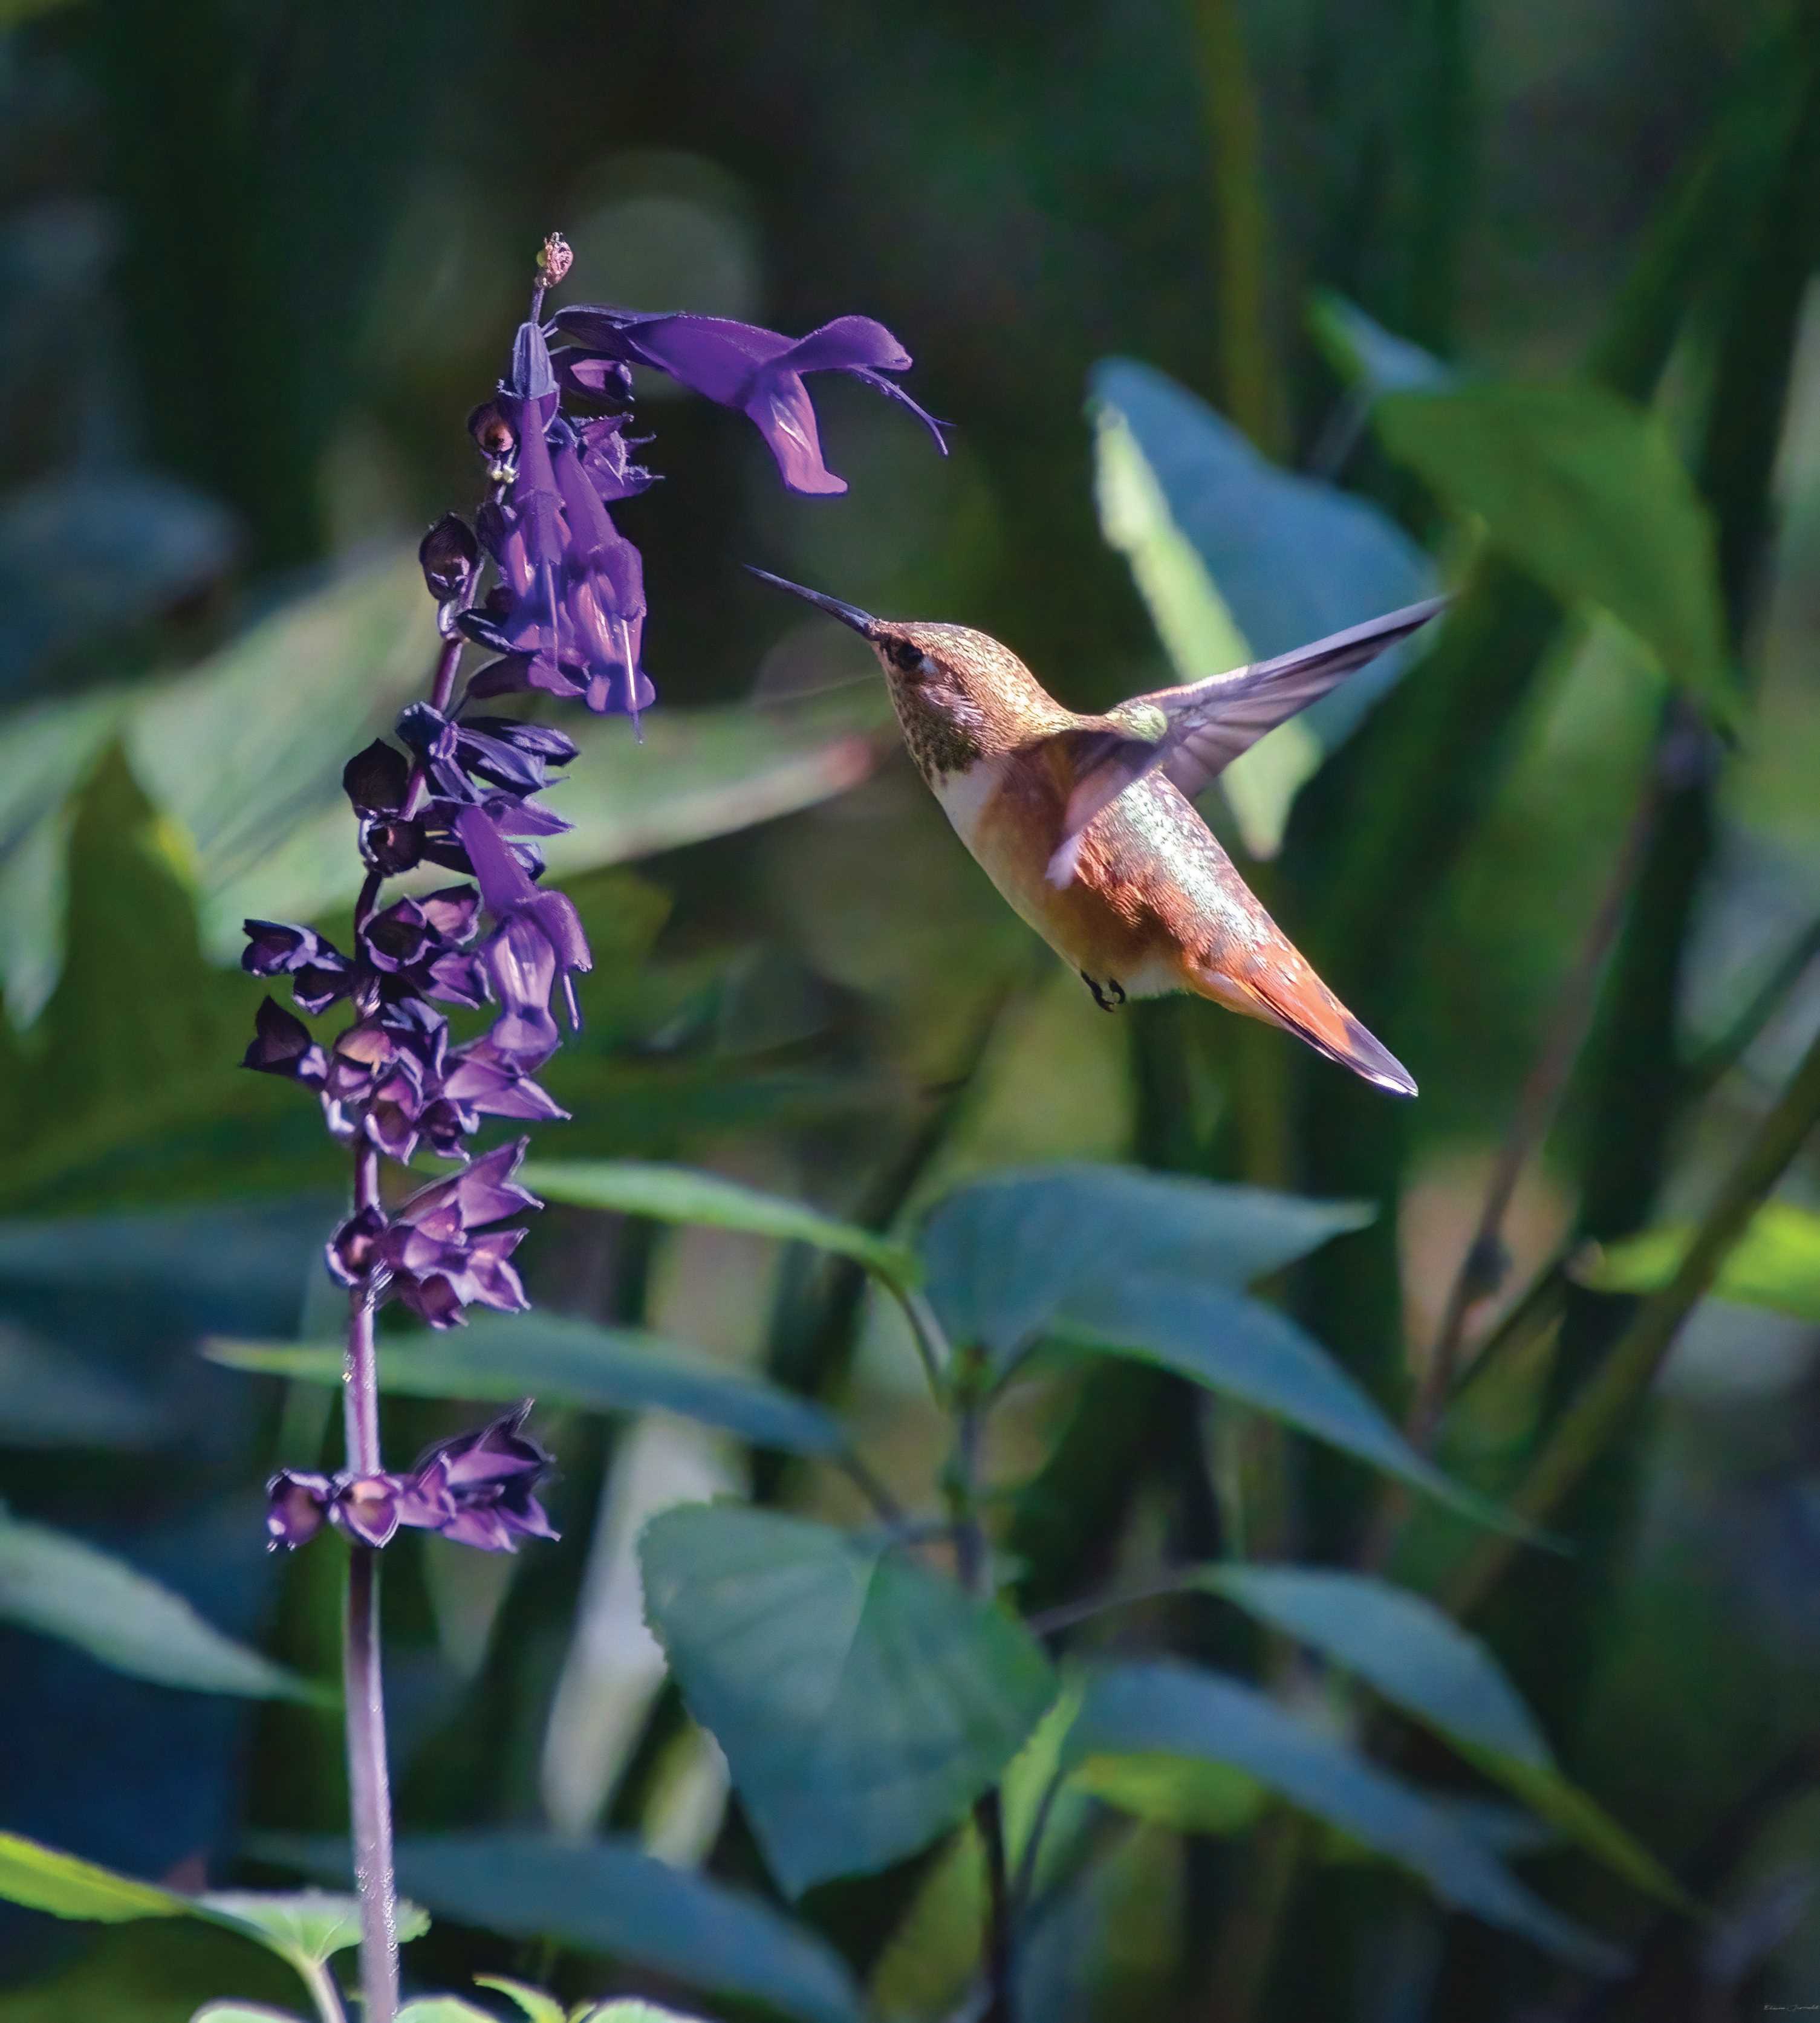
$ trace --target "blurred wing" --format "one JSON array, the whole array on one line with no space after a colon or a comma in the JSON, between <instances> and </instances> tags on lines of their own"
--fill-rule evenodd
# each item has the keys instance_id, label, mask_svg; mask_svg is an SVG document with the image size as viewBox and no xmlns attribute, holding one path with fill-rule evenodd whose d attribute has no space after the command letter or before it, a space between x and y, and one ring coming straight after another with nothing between
<instances>
[{"instance_id":1,"label":"blurred wing","mask_svg":"<svg viewBox=\"0 0 1820 2023\"><path fill-rule=\"evenodd\" d=\"M1192 799L1200 793L1229 763L1273 728L1317 700L1346 676L1423 626L1444 609L1447 599L1434 598L1398 610L1277 657L1188 684L1132 698L1108 713L1115 724L1129 719L1132 732L1115 729L1075 733L1076 780L1064 814L1062 840L1049 865L1050 883L1065 887L1074 874L1082 832L1101 810L1133 782L1159 770ZM1152 736L1139 734L1148 719L1159 726Z\"/></svg>"}]
</instances>

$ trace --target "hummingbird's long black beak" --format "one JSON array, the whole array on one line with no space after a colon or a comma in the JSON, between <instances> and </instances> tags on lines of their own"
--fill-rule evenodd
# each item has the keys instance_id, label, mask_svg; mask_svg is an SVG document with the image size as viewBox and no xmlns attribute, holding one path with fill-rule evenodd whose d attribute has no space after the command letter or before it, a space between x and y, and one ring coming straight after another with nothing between
<instances>
[{"instance_id":1,"label":"hummingbird's long black beak","mask_svg":"<svg viewBox=\"0 0 1820 2023\"><path fill-rule=\"evenodd\" d=\"M862 609L826 594L789 581L756 566L746 565L749 572L763 581L796 596L844 623L870 640L878 630L879 621Z\"/></svg>"}]
</instances>

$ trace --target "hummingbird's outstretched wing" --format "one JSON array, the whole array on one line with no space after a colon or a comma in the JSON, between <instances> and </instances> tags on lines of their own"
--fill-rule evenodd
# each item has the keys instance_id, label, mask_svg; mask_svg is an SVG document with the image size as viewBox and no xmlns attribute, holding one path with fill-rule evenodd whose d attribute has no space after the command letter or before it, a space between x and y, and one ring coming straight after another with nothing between
<instances>
[{"instance_id":1,"label":"hummingbird's outstretched wing","mask_svg":"<svg viewBox=\"0 0 1820 2023\"><path fill-rule=\"evenodd\" d=\"M1434 598L1396 611L1267 661L1130 699L1106 713L1114 728L1067 733L1075 743L1075 781L1064 814L1062 837L1048 868L1050 883L1065 887L1074 875L1082 832L1097 815L1133 783L1159 770L1192 799L1232 762L1270 730L1318 699L1345 677L1426 624L1445 608L1446 598Z\"/></svg>"}]
</instances>

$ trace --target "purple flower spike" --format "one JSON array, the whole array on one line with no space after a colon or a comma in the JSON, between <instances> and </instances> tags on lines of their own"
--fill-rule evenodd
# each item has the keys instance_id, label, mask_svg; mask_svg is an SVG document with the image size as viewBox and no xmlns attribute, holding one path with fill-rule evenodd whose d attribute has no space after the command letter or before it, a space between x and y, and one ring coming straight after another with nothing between
<instances>
[{"instance_id":1,"label":"purple flower spike","mask_svg":"<svg viewBox=\"0 0 1820 2023\"><path fill-rule=\"evenodd\" d=\"M456 817L456 828L474 870L483 901L496 927L480 951L503 1014L491 1031L493 1044L501 1055L533 1066L547 1057L557 1041L550 1005L551 990L560 975L570 1026L577 1029L580 1021L569 975L591 968L591 956L573 903L559 893L541 891L532 881L513 849L484 811L470 809Z\"/></svg>"},{"instance_id":2,"label":"purple flower spike","mask_svg":"<svg viewBox=\"0 0 1820 2023\"><path fill-rule=\"evenodd\" d=\"M689 314L646 315L607 305L576 305L558 313L553 325L585 352L606 360L650 366L705 397L745 412L766 439L787 487L804 494L844 493L846 482L828 470L822 455L815 412L802 377L807 371L829 370L845 372L906 404L925 423L945 453L941 425L884 375L907 370L911 358L888 331L872 319L852 315L837 319L794 342L775 331L727 320Z\"/></svg>"}]
</instances>

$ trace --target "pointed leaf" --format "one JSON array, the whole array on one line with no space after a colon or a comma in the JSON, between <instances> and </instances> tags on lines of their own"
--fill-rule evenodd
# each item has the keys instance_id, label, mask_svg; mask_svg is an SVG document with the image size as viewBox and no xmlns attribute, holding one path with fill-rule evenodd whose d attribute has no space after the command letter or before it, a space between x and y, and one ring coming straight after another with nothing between
<instances>
[{"instance_id":1,"label":"pointed leaf","mask_svg":"<svg viewBox=\"0 0 1820 2023\"><path fill-rule=\"evenodd\" d=\"M1050 1325L1059 1337L1155 1363L1285 1421L1426 1492L1476 1520L1540 1541L1539 1535L1430 1463L1415 1450L1349 1375L1295 1322L1273 1308L1221 1288L1153 1272L1075 1289Z\"/></svg>"},{"instance_id":2,"label":"pointed leaf","mask_svg":"<svg viewBox=\"0 0 1820 2023\"><path fill-rule=\"evenodd\" d=\"M1662 421L1606 389L1588 383L1523 384L1501 382L1388 395L1375 404L1372 419L1387 450L1456 507L1481 518L1493 542L1565 602L1589 599L1603 605L1655 651L1671 679L1730 715L1735 703L1711 518Z\"/></svg>"},{"instance_id":3,"label":"pointed leaf","mask_svg":"<svg viewBox=\"0 0 1820 2023\"><path fill-rule=\"evenodd\" d=\"M1388 516L1368 501L1271 465L1232 426L1188 390L1149 367L1118 358L1097 364L1090 378L1100 516L1108 542L1126 554L1179 680L1194 680L1252 660L1270 657L1431 594L1435 583L1430 559ZM1225 771L1221 784L1254 855L1275 854L1296 792L1411 663L1413 649L1391 650L1262 739Z\"/></svg>"},{"instance_id":4,"label":"pointed leaf","mask_svg":"<svg viewBox=\"0 0 1820 2023\"><path fill-rule=\"evenodd\" d=\"M1434 388L1453 382L1458 376L1451 367L1423 347L1386 329L1350 299L1332 291L1316 290L1310 298L1308 315L1309 331L1336 372L1370 396L1401 391Z\"/></svg>"},{"instance_id":5,"label":"pointed leaf","mask_svg":"<svg viewBox=\"0 0 1820 2023\"><path fill-rule=\"evenodd\" d=\"M1328 1733L1310 1727L1255 1690L1229 1679L1171 1663L1119 1666L1094 1680L1064 1758L1071 1766L1107 1757L1165 1758L1234 1765L1301 1808L1419 1876L1442 1902L1525 1937L1549 1952L1595 1973L1621 1970L1623 1955L1555 1911L1535 1896L1450 1814Z\"/></svg>"},{"instance_id":6,"label":"pointed leaf","mask_svg":"<svg viewBox=\"0 0 1820 2023\"><path fill-rule=\"evenodd\" d=\"M490 1975L475 1975L475 1985L506 1995L531 2023L569 2023L569 2013L565 2006L547 1993L512 1979Z\"/></svg>"},{"instance_id":7,"label":"pointed leaf","mask_svg":"<svg viewBox=\"0 0 1820 2023\"><path fill-rule=\"evenodd\" d=\"M859 2023L860 1999L847 1966L825 1941L764 1901L698 1874L667 1865L624 1838L572 1843L529 1832L500 1831L406 1837L397 1848L399 1878L412 1897L445 1919L522 1940L544 1939L649 1967L710 1992L756 2003L796 2023ZM346 1845L338 1838L263 1835L255 1844L262 1857L336 1878L347 1874Z\"/></svg>"},{"instance_id":8,"label":"pointed leaf","mask_svg":"<svg viewBox=\"0 0 1820 2023\"><path fill-rule=\"evenodd\" d=\"M925 1846L959 1819L1017 1752L1055 1694L1056 1679L1039 1646L1019 1622L903 1555L806 1520L730 1505L684 1506L659 1515L644 1529L639 1546L649 1619L665 1645L687 1704L720 1743L754 1831L778 1878L793 1896L833 1876L873 1871Z\"/></svg>"},{"instance_id":9,"label":"pointed leaf","mask_svg":"<svg viewBox=\"0 0 1820 2023\"><path fill-rule=\"evenodd\" d=\"M12 1833L0 1832L0 1898L61 1918L111 1923L149 1918L182 1917L194 1914L192 1903L180 1895L117 1873Z\"/></svg>"},{"instance_id":10,"label":"pointed leaf","mask_svg":"<svg viewBox=\"0 0 1820 2023\"><path fill-rule=\"evenodd\" d=\"M453 1996L435 1996L416 1999L405 2004L398 2012L398 2023L496 2023L491 2013Z\"/></svg>"},{"instance_id":11,"label":"pointed leaf","mask_svg":"<svg viewBox=\"0 0 1820 2023\"><path fill-rule=\"evenodd\" d=\"M0 1618L73 1644L116 1670L166 1685L203 1692L328 1703L334 1696L215 1630L183 1598L112 1557L60 1530L13 1519L0 1509Z\"/></svg>"},{"instance_id":12,"label":"pointed leaf","mask_svg":"<svg viewBox=\"0 0 1820 2023\"><path fill-rule=\"evenodd\" d=\"M303 2023L293 2012L280 2011L265 2006L229 2000L211 2003L194 2012L189 2023Z\"/></svg>"},{"instance_id":13,"label":"pointed leaf","mask_svg":"<svg viewBox=\"0 0 1820 2023\"><path fill-rule=\"evenodd\" d=\"M1820 1322L1820 1216L1785 1201L1771 1200L1759 1209L1721 1265L1710 1296L1791 1315L1804 1322ZM1672 1280L1694 1240L1691 1225L1668 1225L1590 1250L1574 1262L1573 1275L1580 1282L1598 1290L1620 1293L1653 1291Z\"/></svg>"},{"instance_id":14,"label":"pointed leaf","mask_svg":"<svg viewBox=\"0 0 1820 2023\"><path fill-rule=\"evenodd\" d=\"M1388 1700L1441 1735L1469 1759L1621 1875L1680 1910L1692 1909L1690 1900L1664 1869L1614 1820L1562 1775L1535 1719L1489 1649L1425 1598L1372 1577L1330 1570L1257 1566L1219 1566L1199 1571L1193 1585L1227 1597L1370 1684Z\"/></svg>"},{"instance_id":15,"label":"pointed leaf","mask_svg":"<svg viewBox=\"0 0 1820 2023\"><path fill-rule=\"evenodd\" d=\"M957 1344L979 1344L1002 1366L1027 1346L1078 1288L1115 1282L1127 1274L1176 1272L1238 1291L1340 1234L1365 1226L1374 1213L1366 1204L1316 1202L1260 1188L1220 1184L1120 1166L1064 1163L999 1172L961 1187L936 1204L921 1238L930 1299Z\"/></svg>"},{"instance_id":16,"label":"pointed leaf","mask_svg":"<svg viewBox=\"0 0 1820 2023\"><path fill-rule=\"evenodd\" d=\"M464 1328L425 1337L386 1341L379 1361L380 1388L393 1395L460 1398L507 1403L527 1396L597 1412L668 1410L734 1433L756 1445L800 1454L837 1454L848 1444L841 1425L822 1407L740 1370L643 1330L611 1328L535 1311L524 1315L478 1315ZM339 1344L255 1344L215 1339L204 1345L209 1359L233 1368L339 1387L344 1352Z\"/></svg>"},{"instance_id":17,"label":"pointed leaf","mask_svg":"<svg viewBox=\"0 0 1820 2023\"><path fill-rule=\"evenodd\" d=\"M827 1216L804 1205L690 1169L632 1161L537 1161L526 1166L521 1176L534 1193L566 1205L642 1215L668 1222L701 1224L815 1246L852 1258L892 1286L906 1286L916 1282L916 1260L906 1247L871 1231Z\"/></svg>"}]
</instances>

